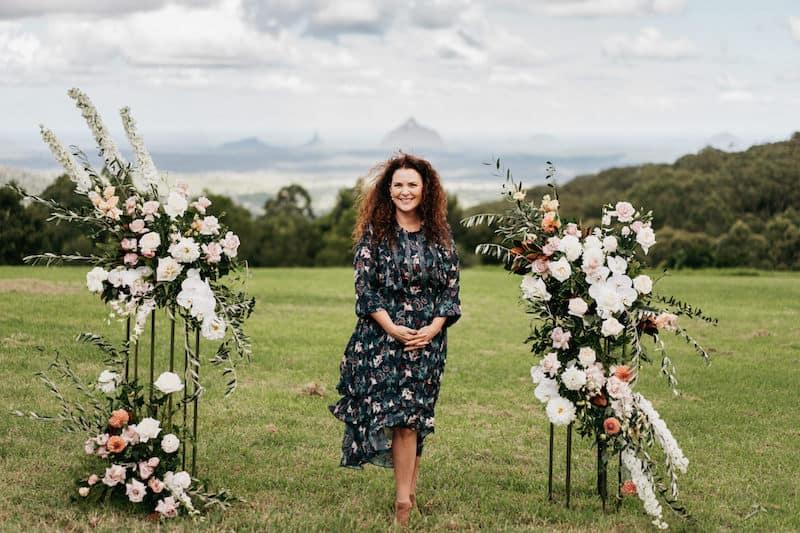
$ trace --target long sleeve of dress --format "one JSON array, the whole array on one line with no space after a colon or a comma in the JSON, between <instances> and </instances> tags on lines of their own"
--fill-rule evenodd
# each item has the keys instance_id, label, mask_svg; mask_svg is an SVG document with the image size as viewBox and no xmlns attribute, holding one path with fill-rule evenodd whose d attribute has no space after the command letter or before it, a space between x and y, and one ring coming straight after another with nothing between
<instances>
[{"instance_id":1,"label":"long sleeve of dress","mask_svg":"<svg viewBox=\"0 0 800 533\"><path fill-rule=\"evenodd\" d=\"M445 285L436 297L434 312L434 317L446 317L446 327L453 325L461 317L460 299L459 295L460 285L460 266L455 244L451 242L451 249L442 252L446 277Z\"/></svg>"},{"instance_id":2,"label":"long sleeve of dress","mask_svg":"<svg viewBox=\"0 0 800 533\"><path fill-rule=\"evenodd\" d=\"M355 306L356 316L365 317L381 309L386 309L386 305L381 294L378 282L377 261L375 256L378 252L377 247L372 245L372 239L371 232L365 232L361 239L356 247L354 258L354 274L356 301Z\"/></svg>"}]
</instances>

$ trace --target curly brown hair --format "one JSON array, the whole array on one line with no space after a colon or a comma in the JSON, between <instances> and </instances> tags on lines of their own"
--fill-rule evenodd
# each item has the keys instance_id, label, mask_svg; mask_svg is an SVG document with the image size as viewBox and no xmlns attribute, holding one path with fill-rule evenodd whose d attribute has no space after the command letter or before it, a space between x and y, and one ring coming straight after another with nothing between
<instances>
[{"instance_id":1,"label":"curly brown hair","mask_svg":"<svg viewBox=\"0 0 800 533\"><path fill-rule=\"evenodd\" d=\"M358 242L371 225L374 238L379 242L385 239L393 246L395 239L394 225L396 224L395 207L390 195L390 188L392 177L395 171L402 168L412 169L418 172L422 179L422 199L418 208L422 224L422 229L428 242L438 244L448 249L451 245L451 231L447 219L447 198L438 173L427 160L408 154L399 154L373 167L365 179L358 198L358 216L353 234L354 242Z\"/></svg>"}]
</instances>

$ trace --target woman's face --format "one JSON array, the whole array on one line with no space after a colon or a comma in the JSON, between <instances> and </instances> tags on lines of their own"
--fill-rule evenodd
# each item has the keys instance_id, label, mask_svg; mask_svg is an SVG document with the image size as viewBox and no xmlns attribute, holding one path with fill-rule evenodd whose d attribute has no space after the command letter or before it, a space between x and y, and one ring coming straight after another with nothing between
<instances>
[{"instance_id":1,"label":"woman's face","mask_svg":"<svg viewBox=\"0 0 800 533\"><path fill-rule=\"evenodd\" d=\"M390 187L390 196L397 210L406 213L411 213L415 211L421 203L423 191L423 181L421 176L416 170L409 168L398 168L392 176Z\"/></svg>"}]
</instances>

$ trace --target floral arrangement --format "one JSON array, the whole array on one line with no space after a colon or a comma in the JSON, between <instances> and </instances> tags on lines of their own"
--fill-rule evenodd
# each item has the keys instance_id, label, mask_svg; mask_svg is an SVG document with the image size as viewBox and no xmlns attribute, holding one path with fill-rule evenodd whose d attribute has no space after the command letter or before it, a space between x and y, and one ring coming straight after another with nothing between
<instances>
[{"instance_id":1,"label":"floral arrangement","mask_svg":"<svg viewBox=\"0 0 800 533\"><path fill-rule=\"evenodd\" d=\"M504 260L507 270L523 276L521 283L522 300L535 321L528 341L541 360L531 368L535 397L544 404L549 421L558 427L576 424L581 435L594 438L599 448L603 472L611 454L621 452L621 460L630 477L623 486L623 494L638 494L656 527L667 528L659 495L677 513L687 515L678 504L677 475L687 472L688 462L669 429L648 400L633 390L643 362L651 360L642 342L644 336L651 336L661 357L661 373L665 375L673 392L677 394L674 367L659 336L664 332L681 335L696 348L706 362L710 361L707 352L688 334L678 320L681 315L717 323L700 310L674 299L653 294L655 281L643 271L640 257L657 243L652 226L652 212L646 212L625 201L604 205L600 227L584 227L579 221L561 217L554 168L549 162L546 182L553 191L538 202L528 201L521 182L516 182L508 169L505 174L504 194L512 205L505 214L478 214L463 221L467 227L482 223L494 224L501 243L480 244L476 251ZM668 488L663 485L658 466L648 451L656 442L663 452ZM499 159L495 169L502 171Z\"/></svg>"},{"instance_id":2,"label":"floral arrangement","mask_svg":"<svg viewBox=\"0 0 800 533\"><path fill-rule=\"evenodd\" d=\"M127 338L121 351L98 335L83 333L78 338L105 351L107 367L93 384L84 384L58 356L49 369L71 382L89 404L69 401L44 371L38 374L62 403L62 413L54 418L30 413L31 418L59 420L66 431L87 431L90 436L85 445L86 452L106 460L106 470L81 481L80 496L98 498L121 492L132 503L145 503L163 517L176 516L182 508L191 515L198 512L191 498L203 500L205 507L231 498L223 491L209 496L187 472L177 470L178 450L182 448L184 465L187 439L196 442L197 400L204 390L199 381L199 337L221 342L210 362L224 367L223 374L228 377L226 396L233 392L237 386L234 352L247 361L251 355L250 343L241 326L253 309L255 300L222 278L241 269L237 258L240 239L216 217L206 213L211 201L205 197L190 198L188 183L179 181L172 189L161 178L127 108L121 110L122 121L136 159L135 166L124 159L88 96L76 88L69 91L95 137L104 164L101 173L94 170L85 154L76 148L68 152L51 130L41 127L42 137L75 185L75 194L85 198L84 207L74 210L17 189L25 197L48 207L55 222L79 223L87 229L100 252L90 256L43 254L24 258L31 263L84 262L95 266L86 274L86 286L110 306L110 318L127 321ZM155 333L155 310L166 308L173 330L170 369L153 382L154 353L151 345L151 383L139 384L137 369L129 376L130 351L136 345L150 316ZM192 385L192 395L172 370L175 322L180 318L183 324L186 364L184 380ZM186 426L186 405L194 401L194 432ZM182 424L173 423L173 415L180 409L185 410ZM190 330L196 333L195 348L190 345ZM171 395L184 390L183 397L173 402Z\"/></svg>"}]
</instances>

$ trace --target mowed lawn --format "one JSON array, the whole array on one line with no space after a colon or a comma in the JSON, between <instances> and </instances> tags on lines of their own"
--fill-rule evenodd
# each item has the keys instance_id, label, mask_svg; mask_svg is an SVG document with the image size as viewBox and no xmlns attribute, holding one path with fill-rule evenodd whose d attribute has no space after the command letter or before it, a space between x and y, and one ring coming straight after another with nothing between
<instances>
[{"instance_id":1,"label":"mowed lawn","mask_svg":"<svg viewBox=\"0 0 800 533\"><path fill-rule=\"evenodd\" d=\"M223 381L218 370L207 365L201 371L208 389L201 405L199 463L201 476L247 500L225 513L213 512L201 523L183 519L163 524L165 529L223 531L344 531L389 529L394 490L391 471L370 466L359 472L338 468L342 426L326 409L337 397L338 362L355 323L351 270L342 269L261 269L252 271L248 289L257 299L256 311L247 325L255 349L252 364L240 368L240 386L231 398L223 399ZM678 337L667 338L667 347L677 367L682 397L672 397L656 366L645 367L638 389L654 402L690 461L689 471L680 481L680 498L695 519L688 523L664 511L674 531L800 531L800 388L800 278L799 274L743 272L678 272L661 281L656 289L690 301L721 320L717 328L696 320L689 329L713 354L710 368ZM411 528L422 531L471 530L637 531L651 528L637 498L627 497L619 513L603 513L594 492L594 451L588 441L575 441L571 509L563 508L563 430L557 434L556 503L547 502L547 419L534 397L528 371L535 358L523 343L530 325L517 301L519 279L496 269L475 269L462 273L463 318L451 329L447 368L437 411L436 432L427 442L418 492L422 514L412 514ZM0 269L0 489L0 530L152 530L144 515L72 502L74 479L89 472L92 464L81 451L85 436L61 433L54 425L11 416L11 409L56 412L57 403L32 374L46 367L58 350L88 380L103 370L100 353L73 340L77 332L92 331L120 340L122 324L106 324L107 309L85 289L83 268L4 267Z\"/></svg>"}]
</instances>

